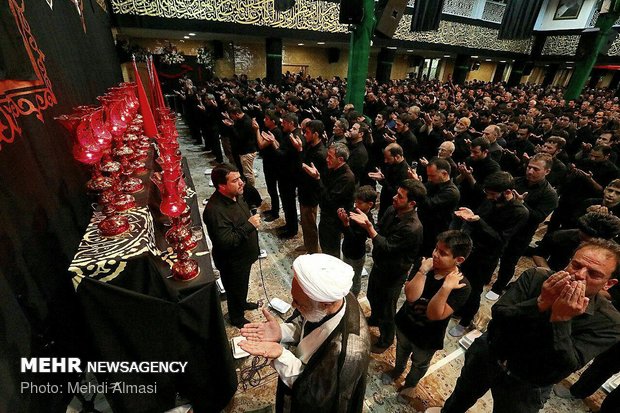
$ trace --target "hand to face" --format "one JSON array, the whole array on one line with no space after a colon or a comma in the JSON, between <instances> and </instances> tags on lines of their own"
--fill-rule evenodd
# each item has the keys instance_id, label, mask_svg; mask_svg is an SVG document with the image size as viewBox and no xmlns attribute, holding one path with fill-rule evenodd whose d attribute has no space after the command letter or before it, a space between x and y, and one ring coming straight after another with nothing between
<instances>
[{"instance_id":1,"label":"hand to face","mask_svg":"<svg viewBox=\"0 0 620 413\"><path fill-rule=\"evenodd\" d=\"M266 131L262 131L261 134L262 138L271 143L273 143L276 141L275 137L272 132Z\"/></svg>"},{"instance_id":2,"label":"hand to face","mask_svg":"<svg viewBox=\"0 0 620 413\"><path fill-rule=\"evenodd\" d=\"M583 281L571 281L564 286L559 296L552 305L551 310L551 321L568 321L575 317L584 313L590 300L585 295L586 283Z\"/></svg>"},{"instance_id":3,"label":"hand to face","mask_svg":"<svg viewBox=\"0 0 620 413\"><path fill-rule=\"evenodd\" d=\"M516 190L512 190L513 196L514 194L515 199L521 202L523 202L526 197L527 197L528 193L529 192L525 192L522 194L518 193Z\"/></svg>"},{"instance_id":4,"label":"hand to face","mask_svg":"<svg viewBox=\"0 0 620 413\"><path fill-rule=\"evenodd\" d=\"M240 330L241 335L245 337L247 341L256 342L274 342L279 343L282 337L281 334L281 330L279 324L274 316L270 313L268 309L263 308L262 311L266 321L259 323L249 323L245 325Z\"/></svg>"},{"instance_id":5,"label":"hand to face","mask_svg":"<svg viewBox=\"0 0 620 413\"><path fill-rule=\"evenodd\" d=\"M452 290L456 289L460 289L466 286L466 284L461 282L464 277L462 273L458 269L451 272L444 278L443 287Z\"/></svg>"},{"instance_id":6,"label":"hand to face","mask_svg":"<svg viewBox=\"0 0 620 413\"><path fill-rule=\"evenodd\" d=\"M433 259L431 258L423 258L421 262L420 268L419 271L424 274L426 274L430 272L433 268Z\"/></svg>"},{"instance_id":7,"label":"hand to face","mask_svg":"<svg viewBox=\"0 0 620 413\"><path fill-rule=\"evenodd\" d=\"M248 353L255 356L261 356L270 359L274 359L279 358L283 351L283 347L279 343L271 342L265 342L247 341L248 340L239 342L239 347Z\"/></svg>"},{"instance_id":8,"label":"hand to face","mask_svg":"<svg viewBox=\"0 0 620 413\"><path fill-rule=\"evenodd\" d=\"M572 277L570 275L567 271L559 271L550 276L543 284L542 287L541 292L538 298L538 306L540 311L547 311L553 304L560 295L566 285L567 286L570 282Z\"/></svg>"},{"instance_id":9,"label":"hand to face","mask_svg":"<svg viewBox=\"0 0 620 413\"><path fill-rule=\"evenodd\" d=\"M349 216L344 208L339 208L337 211L338 216L341 221L345 227L348 227L350 224Z\"/></svg>"}]
</instances>

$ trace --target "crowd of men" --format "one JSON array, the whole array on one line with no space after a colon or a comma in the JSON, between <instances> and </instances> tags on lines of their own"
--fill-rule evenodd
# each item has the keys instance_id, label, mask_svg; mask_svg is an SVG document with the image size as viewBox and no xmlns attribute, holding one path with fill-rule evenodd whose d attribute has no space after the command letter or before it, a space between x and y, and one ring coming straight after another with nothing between
<instances>
[{"instance_id":1,"label":"crowd of men","mask_svg":"<svg viewBox=\"0 0 620 413\"><path fill-rule=\"evenodd\" d=\"M214 246L214 259L221 239L229 255L220 256L225 287L237 290L229 310L232 323L242 328L247 322L242 311L255 307L246 301L248 272L258 253L256 234L260 219L245 206L238 207L244 187L254 187L254 158L261 154L270 203L263 220L285 219L277 234L284 239L296 238L301 226L303 243L296 250L303 254L323 253L345 261L352 270L352 293L358 295L367 242L372 245L373 266L369 276L367 295L372 310L367 324L378 326L380 334L371 350L381 354L397 340L397 364L388 376L397 380L411 355L412 367L403 388L414 387L425 372L435 351L443 346L443 337L451 315L461 320L447 333L458 338L471 329L482 298L496 302L489 330L468 353L462 375L443 411L465 411L490 388L499 411L539 411L554 384L605 350L609 350L620 339L620 315L609 303L618 305L617 278L620 250L614 242L620 232L620 158L620 103L611 90L589 90L577 100L564 100L561 88L469 82L463 85L433 81L393 81L386 85L368 80L363 108L343 103L346 82L287 74L279 86L245 78L212 81L196 88L190 80L183 80L180 95L191 136L222 163L225 155L230 164L212 177L217 190L205 209L205 218ZM539 268L528 270L510 285L521 256L530 255ZM340 294L328 314L340 314L345 300L349 306L357 305ZM544 221L548 230L537 246L531 242ZM397 312L397 301L404 287L407 303ZM514 396L509 389L515 387L536 397ZM272 359L291 356L276 348ZM483 295L498 266L497 277L491 289ZM488 372L488 377L475 377L481 369ZM301 285L305 297L312 295Z\"/></svg>"}]
</instances>

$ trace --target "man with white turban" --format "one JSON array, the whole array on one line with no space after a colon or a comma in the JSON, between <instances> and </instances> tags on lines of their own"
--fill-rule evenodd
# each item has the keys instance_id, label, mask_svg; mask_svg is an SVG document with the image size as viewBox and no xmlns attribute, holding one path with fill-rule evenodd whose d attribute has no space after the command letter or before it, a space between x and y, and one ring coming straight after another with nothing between
<instances>
[{"instance_id":1,"label":"man with white turban","mask_svg":"<svg viewBox=\"0 0 620 413\"><path fill-rule=\"evenodd\" d=\"M276 399L276 412L362 412L370 347L369 333L365 318L356 299L349 291L352 284L353 270L351 266L332 256L325 254L309 254L298 257L293 264L294 275L291 292L294 306L301 315L286 323L279 324L266 308L262 310L267 321L260 323L248 323L241 330L241 334L247 339L239 344L242 349L253 355L265 357L272 360L272 365L279 375ZM288 345L297 346L288 350Z\"/></svg>"}]
</instances>

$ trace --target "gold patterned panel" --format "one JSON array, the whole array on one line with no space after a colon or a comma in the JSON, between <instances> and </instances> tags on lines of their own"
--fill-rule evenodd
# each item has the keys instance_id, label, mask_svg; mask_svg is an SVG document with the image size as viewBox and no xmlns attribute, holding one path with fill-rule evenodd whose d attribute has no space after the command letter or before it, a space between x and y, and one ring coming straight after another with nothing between
<instances>
[{"instance_id":1,"label":"gold patterned panel","mask_svg":"<svg viewBox=\"0 0 620 413\"><path fill-rule=\"evenodd\" d=\"M106 282L116 277L125 268L126 260L143 254L150 253L154 255L161 255L155 244L154 225L152 217L147 207L140 207L131 210L124 214L128 218L130 226L129 232L115 237L102 237L99 233L97 225L104 217L99 211L94 213L71 264L68 270L76 274L73 280L76 290L83 277L87 276Z\"/></svg>"},{"instance_id":2,"label":"gold patterned panel","mask_svg":"<svg viewBox=\"0 0 620 413\"><path fill-rule=\"evenodd\" d=\"M297 0L293 8L284 12L275 11L273 6L274 0L110 0L114 13L156 17L206 20L242 24L301 30L309 30L336 33L347 33L347 27L338 23L339 3L311 0Z\"/></svg>"},{"instance_id":3,"label":"gold patterned panel","mask_svg":"<svg viewBox=\"0 0 620 413\"><path fill-rule=\"evenodd\" d=\"M439 30L435 31L420 32L410 33L411 19L411 15L404 15L395 33L394 38L400 40L415 41L465 47L477 49L487 49L501 51L529 54L531 50L532 43L531 39L519 40L501 40L497 38L499 30L491 28L441 20Z\"/></svg>"}]
</instances>

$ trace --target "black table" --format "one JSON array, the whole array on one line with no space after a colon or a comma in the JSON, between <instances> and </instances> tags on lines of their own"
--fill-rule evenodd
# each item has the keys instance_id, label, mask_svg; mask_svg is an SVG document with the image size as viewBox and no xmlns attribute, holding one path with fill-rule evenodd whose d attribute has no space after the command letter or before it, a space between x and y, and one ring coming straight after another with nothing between
<instances>
[{"instance_id":1,"label":"black table","mask_svg":"<svg viewBox=\"0 0 620 413\"><path fill-rule=\"evenodd\" d=\"M100 361L188 361L185 373L176 374L118 373L96 374L99 382L121 382L134 385L157 385L157 394L138 394L106 393L106 397L115 412L160 412L173 408L177 402L177 394L189 401L196 412L220 411L230 400L237 388L237 380L229 343L225 331L218 292L214 280L210 257L204 234L192 256L200 264L201 274L190 282L181 282L168 278L174 254L167 247L164 237L167 221L158 210L160 200L158 190L145 175L146 190L135 195L139 207L127 214L131 224L130 232L119 237L106 239L98 235L96 225L101 216L96 212L70 267L76 292L88 324L86 328L91 338L89 359ZM201 223L197 199L185 159L182 166L192 196L187 200L191 207L194 226Z\"/></svg>"}]
</instances>

